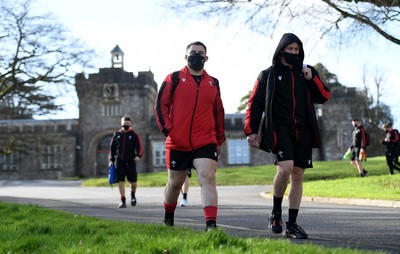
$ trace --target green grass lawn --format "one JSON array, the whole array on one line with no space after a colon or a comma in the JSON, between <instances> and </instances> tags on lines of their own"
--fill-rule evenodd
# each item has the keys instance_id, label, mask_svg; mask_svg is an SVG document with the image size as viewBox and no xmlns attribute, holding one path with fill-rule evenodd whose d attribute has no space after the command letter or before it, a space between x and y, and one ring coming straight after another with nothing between
<instances>
[{"instance_id":1,"label":"green grass lawn","mask_svg":"<svg viewBox=\"0 0 400 254\"><path fill-rule=\"evenodd\" d=\"M310 253L327 254L344 253L342 254L380 253L353 250L340 248L329 248L308 244L300 244L292 243L286 239L277 240L256 238L241 238L229 235L222 230L218 230L211 232L200 232L183 227L168 227L152 224L138 224L130 222L115 221L95 218L87 216L75 215L60 211L55 211L32 205L17 205L0 202L0 253L32 254L37 253L43 253L47 254L58 253L151 253L157 254L204 253L236 253L240 254L245 253L281 253L306 254Z\"/></svg>"},{"instance_id":2,"label":"green grass lawn","mask_svg":"<svg viewBox=\"0 0 400 254\"><path fill-rule=\"evenodd\" d=\"M385 157L372 157L362 164L369 172L369 176L365 178L360 178L356 169L350 165L349 161L322 161L314 162L314 168L306 170L304 181L304 196L332 197L343 198L360 198L390 200L400 201L400 174L390 175L385 161ZM266 166L244 167L219 168L217 172L217 184L220 186L235 185L268 185L272 184L275 173L275 165L264 165ZM167 179L167 172L158 172L156 173L142 173L138 175L138 187L165 186ZM83 183L83 186L109 186L107 178L97 178L95 179L89 179ZM190 186L198 186L196 172L194 169L190 181Z\"/></svg>"}]
</instances>

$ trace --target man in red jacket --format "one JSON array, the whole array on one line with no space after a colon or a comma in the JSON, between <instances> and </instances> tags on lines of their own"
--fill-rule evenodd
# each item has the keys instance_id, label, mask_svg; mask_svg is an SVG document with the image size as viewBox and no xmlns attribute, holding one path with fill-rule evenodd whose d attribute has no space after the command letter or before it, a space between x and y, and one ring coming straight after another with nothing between
<instances>
[{"instance_id":1,"label":"man in red jacket","mask_svg":"<svg viewBox=\"0 0 400 254\"><path fill-rule=\"evenodd\" d=\"M197 170L198 179L201 189L201 197L205 218L207 231L216 227L218 197L215 178L218 156L221 151L221 146L225 140L224 127L224 111L217 79L210 76L204 69L204 64L208 59L206 47L203 43L196 41L187 45L185 58L187 65L180 70L176 81L173 72L167 76L161 86L155 102L154 111L160 131L166 136L166 164L168 171L168 180L164 193L164 207L165 211L164 224L170 226L174 226L174 214L181 188L187 176L187 170L193 167Z\"/></svg>"}]
</instances>

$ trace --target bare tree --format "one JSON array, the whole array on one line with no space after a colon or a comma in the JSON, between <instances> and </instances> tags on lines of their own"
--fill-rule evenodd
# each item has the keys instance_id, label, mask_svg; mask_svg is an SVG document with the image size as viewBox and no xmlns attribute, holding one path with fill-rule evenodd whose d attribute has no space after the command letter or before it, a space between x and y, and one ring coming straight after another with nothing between
<instances>
[{"instance_id":1,"label":"bare tree","mask_svg":"<svg viewBox=\"0 0 400 254\"><path fill-rule=\"evenodd\" d=\"M75 38L66 30L62 24L49 14L39 12L40 7L35 0L24 0L20 1L2 0L0 4L0 15L2 19L0 26L0 119L7 119L30 118L35 114L46 114L63 108L55 103L57 95L66 84L70 84L78 70L82 72L84 67L89 67L90 59L94 56L94 51L87 48L82 42Z\"/></svg>"},{"instance_id":2,"label":"bare tree","mask_svg":"<svg viewBox=\"0 0 400 254\"><path fill-rule=\"evenodd\" d=\"M377 70L375 73L370 74L365 66L363 72L363 88L362 92L363 92L366 99L367 106L370 110L368 114L368 121L374 126L378 128L384 123L393 121L393 119L389 108L389 111L387 110L388 106L381 102L381 99L384 93L385 85L384 73ZM375 96L373 96L373 90L375 90ZM373 84L369 81L372 80Z\"/></svg>"},{"instance_id":3,"label":"bare tree","mask_svg":"<svg viewBox=\"0 0 400 254\"><path fill-rule=\"evenodd\" d=\"M397 28L400 24L400 0L317 0L309 1L287 0L193 0L189 1L177 0L169 0L167 6L180 13L189 12L191 16L198 14L203 17L213 17L218 16L221 23L228 24L233 21L238 21L248 26L251 30L260 32L273 34L275 30L279 25L283 21L291 22L289 27L299 26L304 22L318 28L321 37L329 34L336 38L341 42L345 35L353 37L363 31L367 32L371 30L375 32L380 36L396 44L400 45L400 35ZM306 29L310 29L309 25Z\"/></svg>"},{"instance_id":4,"label":"bare tree","mask_svg":"<svg viewBox=\"0 0 400 254\"><path fill-rule=\"evenodd\" d=\"M362 96L364 99L358 104L363 110L359 116L364 120L365 125L369 132L372 140L371 145L369 148L369 152L374 155L380 155L382 152L382 146L379 141L384 135L380 127L384 124L382 123L393 122L393 118L390 107L380 101L385 87L384 73L377 70L373 73L370 73L366 67L364 67L362 80L363 82L363 87L361 91Z\"/></svg>"}]
</instances>

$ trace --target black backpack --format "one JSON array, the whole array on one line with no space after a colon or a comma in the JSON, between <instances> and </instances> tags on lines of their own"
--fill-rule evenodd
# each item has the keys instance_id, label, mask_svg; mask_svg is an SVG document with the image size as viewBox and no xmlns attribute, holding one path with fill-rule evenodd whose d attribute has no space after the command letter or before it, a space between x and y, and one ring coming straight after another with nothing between
<instances>
[{"instance_id":1,"label":"black backpack","mask_svg":"<svg viewBox=\"0 0 400 254\"><path fill-rule=\"evenodd\" d=\"M171 91L171 95L173 95L175 91L177 86L179 83L179 75L180 71L176 71L174 72L173 72L172 76L172 80L173 86ZM216 78L212 77L214 81L214 83L217 87L219 93L220 88L219 87L219 82Z\"/></svg>"},{"instance_id":2,"label":"black backpack","mask_svg":"<svg viewBox=\"0 0 400 254\"><path fill-rule=\"evenodd\" d=\"M365 145L366 147L370 145L370 136L364 129L365 141Z\"/></svg>"}]
</instances>

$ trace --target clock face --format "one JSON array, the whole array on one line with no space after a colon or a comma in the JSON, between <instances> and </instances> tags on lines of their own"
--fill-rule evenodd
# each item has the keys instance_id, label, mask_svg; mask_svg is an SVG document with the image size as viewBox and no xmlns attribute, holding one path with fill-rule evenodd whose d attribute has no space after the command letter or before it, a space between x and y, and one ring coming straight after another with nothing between
<instances>
[{"instance_id":1,"label":"clock face","mask_svg":"<svg viewBox=\"0 0 400 254\"><path fill-rule=\"evenodd\" d=\"M105 83L103 87L103 96L107 98L114 98L118 96L118 85L114 83L110 84L111 83Z\"/></svg>"}]
</instances>

